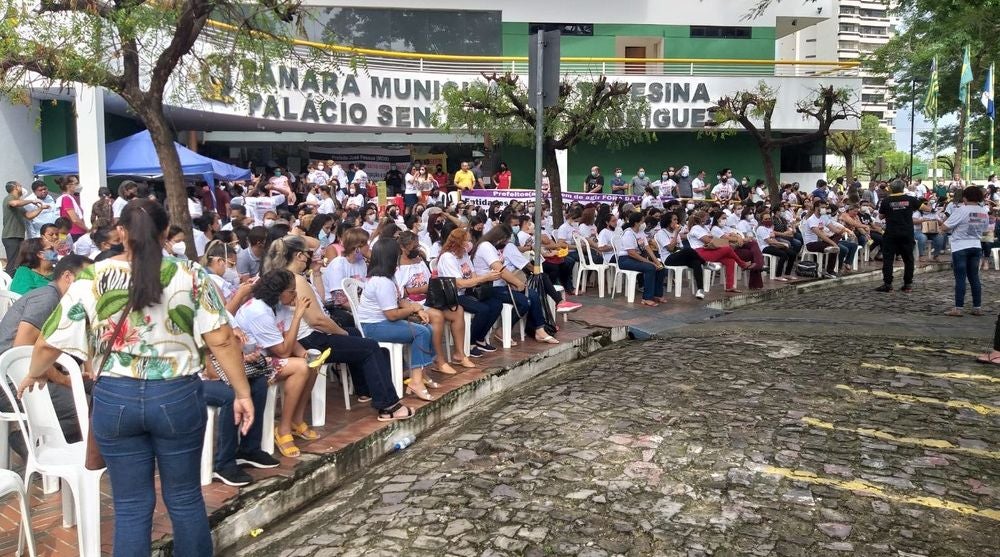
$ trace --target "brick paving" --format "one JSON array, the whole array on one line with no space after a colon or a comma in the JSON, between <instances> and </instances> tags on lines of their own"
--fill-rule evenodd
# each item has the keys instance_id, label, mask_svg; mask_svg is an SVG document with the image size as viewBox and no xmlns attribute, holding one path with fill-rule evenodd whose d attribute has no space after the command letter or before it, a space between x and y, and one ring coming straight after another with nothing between
<instances>
[{"instance_id":1,"label":"brick paving","mask_svg":"<svg viewBox=\"0 0 1000 557\"><path fill-rule=\"evenodd\" d=\"M952 277L948 272L918 277L916 295L867 296L874 284L806 294L760 307L754 306L650 342L624 344L548 374L422 439L253 541L237 554L270 556L385 555L753 555L785 557L823 555L968 556L996 555L1000 540L1000 369L976 363L970 354L987 348L996 314L945 321L947 330L927 336L924 324L948 304ZM813 313L812 328L781 320L788 312ZM903 325L885 331L884 318Z\"/></svg>"},{"instance_id":2,"label":"brick paving","mask_svg":"<svg viewBox=\"0 0 1000 557\"><path fill-rule=\"evenodd\" d=\"M582 310L571 315L570 323L561 324L560 340L572 340L584 336L597 327L633 325L654 329L693 311L702 320L705 305L724 296L719 288L713 289L705 301L695 300L686 288L682 298L670 298L670 304L653 309L626 303L624 297L597 299L596 288L591 288L586 295L574 298L586 304ZM375 421L375 411L352 400L351 412L344 411L340 386L332 380L328 391L327 426L318 430L324 436L312 443L301 447L304 453L318 453L336 450L386 425ZM40 555L60 556L77 554L76 528L62 528L60 495L43 495L37 480L32 491L33 526ZM481 377L491 369L521 361L545 349L530 340L524 344L506 351L500 351L481 360L484 369L443 378L441 393L457 388ZM15 528L19 514L10 499L0 506L0 555L11 553L16 545ZM233 502L241 490L218 483L203 488L208 510L212 513ZM113 529L110 490L106 478L102 485L102 544L104 552L110 552ZM272 476L291 476L298 461L282 458L282 465L275 470L248 470L257 481ZM167 539L172 531L161 500L154 519L154 539ZM410 397L405 401L418 408L428 404ZM786 285L765 280L766 289L781 288ZM19 471L23 469L16 455L13 459L14 468ZM254 484L241 491L252 492Z\"/></svg>"}]
</instances>

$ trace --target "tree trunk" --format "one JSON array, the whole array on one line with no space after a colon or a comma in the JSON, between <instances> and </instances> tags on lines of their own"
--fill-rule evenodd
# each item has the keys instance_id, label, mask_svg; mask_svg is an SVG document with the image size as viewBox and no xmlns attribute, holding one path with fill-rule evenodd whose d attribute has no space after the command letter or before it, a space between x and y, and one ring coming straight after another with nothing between
<instances>
[{"instance_id":1,"label":"tree trunk","mask_svg":"<svg viewBox=\"0 0 1000 557\"><path fill-rule=\"evenodd\" d=\"M845 163L845 181L848 188L853 184L854 166L854 160L855 154L853 149L849 149L844 153Z\"/></svg>"},{"instance_id":2,"label":"tree trunk","mask_svg":"<svg viewBox=\"0 0 1000 557\"><path fill-rule=\"evenodd\" d=\"M174 145L174 136L166 119L161 110L156 108L151 108L138 113L148 129L161 166L166 194L166 204L171 224L180 226L185 233L187 257L196 261L197 256L193 241L192 222L188 207L185 181L178 154Z\"/></svg>"},{"instance_id":3,"label":"tree trunk","mask_svg":"<svg viewBox=\"0 0 1000 557\"><path fill-rule=\"evenodd\" d=\"M543 153L543 168L547 169L550 186L551 208L554 228L560 227L563 222L563 204L561 194L561 186L559 169L556 157L556 150L546 143Z\"/></svg>"},{"instance_id":4,"label":"tree trunk","mask_svg":"<svg viewBox=\"0 0 1000 557\"><path fill-rule=\"evenodd\" d=\"M781 196L780 187L778 177L775 172L775 168L772 154L770 144L765 142L759 142L758 145L761 154L764 167L765 180L767 184L770 199L772 203L780 202Z\"/></svg>"},{"instance_id":5,"label":"tree trunk","mask_svg":"<svg viewBox=\"0 0 1000 557\"><path fill-rule=\"evenodd\" d=\"M969 105L964 105L960 112L960 117L959 124L956 136L956 141L955 162L953 170L953 174L961 174L966 183L970 180L970 176L965 176L963 171L965 162L965 150L966 128L967 122L969 115Z\"/></svg>"}]
</instances>

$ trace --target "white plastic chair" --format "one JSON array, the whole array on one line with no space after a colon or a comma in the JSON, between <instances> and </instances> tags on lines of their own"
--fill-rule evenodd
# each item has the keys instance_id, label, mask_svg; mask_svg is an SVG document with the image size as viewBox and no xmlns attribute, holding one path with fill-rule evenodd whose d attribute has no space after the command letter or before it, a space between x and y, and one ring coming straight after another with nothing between
<instances>
[{"instance_id":1,"label":"white plastic chair","mask_svg":"<svg viewBox=\"0 0 1000 557\"><path fill-rule=\"evenodd\" d=\"M465 332L463 342L464 355L468 356L471 349L471 330L473 314L465 311L464 318ZM452 355L452 345L455 341L452 337L451 329L446 322L445 329L445 337L444 341L447 361L451 361Z\"/></svg>"},{"instance_id":2,"label":"white plastic chair","mask_svg":"<svg viewBox=\"0 0 1000 557\"><path fill-rule=\"evenodd\" d=\"M821 275L825 270L827 257L833 257L839 259L837 253L832 253L833 247L831 246L826 248L821 252L815 252L808 249L807 245L803 244L800 254L800 260L804 260L808 257L815 259L818 267L818 271ZM801 237L806 238L805 233L807 229L805 222L799 224L799 229L803 236ZM835 271L837 266L835 265Z\"/></svg>"},{"instance_id":3,"label":"white plastic chair","mask_svg":"<svg viewBox=\"0 0 1000 557\"><path fill-rule=\"evenodd\" d=\"M505 350L511 348L513 344L513 339L512 334L514 305L505 302L502 307L500 323L502 334L502 346ZM523 315L518 321L520 332L520 337L522 344L525 340L525 320Z\"/></svg>"},{"instance_id":4,"label":"white plastic chair","mask_svg":"<svg viewBox=\"0 0 1000 557\"><path fill-rule=\"evenodd\" d=\"M775 279L777 275L777 266L778 257L770 254L764 253L763 256L767 264L769 271L769 276L771 280Z\"/></svg>"},{"instance_id":5,"label":"white plastic chair","mask_svg":"<svg viewBox=\"0 0 1000 557\"><path fill-rule=\"evenodd\" d=\"M267 393L264 412L262 418L263 422L262 427L261 449L268 454L273 454L275 449L274 442L274 421L277 392L277 384L270 384Z\"/></svg>"},{"instance_id":6,"label":"white plastic chair","mask_svg":"<svg viewBox=\"0 0 1000 557\"><path fill-rule=\"evenodd\" d=\"M688 266L665 266L667 273L666 286L668 291L672 289L674 290L675 297L681 297L683 280L686 274L689 278L692 292L693 294L696 290L693 271Z\"/></svg>"},{"instance_id":7,"label":"white plastic chair","mask_svg":"<svg viewBox=\"0 0 1000 557\"><path fill-rule=\"evenodd\" d=\"M399 343L379 342L380 347L389 351L390 355L392 382L397 392L397 396L403 398L403 355L406 345ZM364 332L357 317L357 309L360 302L359 293L364 284L354 278L345 278L342 282L342 287L349 301L356 328L361 332L364 339Z\"/></svg>"},{"instance_id":8,"label":"white plastic chair","mask_svg":"<svg viewBox=\"0 0 1000 557\"><path fill-rule=\"evenodd\" d=\"M21 296L18 294L5 289L0 290L0 314L6 313L10 308Z\"/></svg>"},{"instance_id":9,"label":"white plastic chair","mask_svg":"<svg viewBox=\"0 0 1000 557\"><path fill-rule=\"evenodd\" d=\"M706 293L710 292L711 286L715 279L717 272L720 279L720 286L724 286L723 268L724 268L722 264L718 262L707 262L703 267L703 278L704 290Z\"/></svg>"},{"instance_id":10,"label":"white plastic chair","mask_svg":"<svg viewBox=\"0 0 1000 557\"><path fill-rule=\"evenodd\" d=\"M579 256L579 261L576 269L575 282L578 294L586 291L586 281L588 272L596 272L599 292L599 297L603 298L605 294L605 278L609 265L604 263L595 263L589 242L584 238L577 236L574 240Z\"/></svg>"},{"instance_id":11,"label":"white plastic chair","mask_svg":"<svg viewBox=\"0 0 1000 557\"><path fill-rule=\"evenodd\" d=\"M1000 248L991 248L991 255L994 265L995 270L1000 270Z\"/></svg>"},{"instance_id":12,"label":"white plastic chair","mask_svg":"<svg viewBox=\"0 0 1000 557\"><path fill-rule=\"evenodd\" d=\"M8 290L12 281L12 277L4 271L0 270L0 290Z\"/></svg>"},{"instance_id":13,"label":"white plastic chair","mask_svg":"<svg viewBox=\"0 0 1000 557\"><path fill-rule=\"evenodd\" d=\"M93 471L85 468L86 448L90 423L82 376L76 361L66 354L61 354L57 361L68 372L83 441L67 443L61 429L48 391L44 389L26 392L22 401L24 412L19 415L18 422L27 447L28 453L24 476L25 492L29 492L33 475L40 474L61 478L63 485L62 491L63 527L69 527L76 523L80 556L99 557L101 553L100 542L100 479L105 469ZM28 374L33 346L19 346L11 349L0 355L0 387L15 408L16 399L8 384L19 385Z\"/></svg>"},{"instance_id":14,"label":"white plastic chair","mask_svg":"<svg viewBox=\"0 0 1000 557\"><path fill-rule=\"evenodd\" d=\"M621 284L620 279L624 278L625 284L625 293L628 304L634 303L637 280L640 273L636 271L622 270L618 264L614 265L615 273L612 286L611 298L614 299L615 295L620 289ZM619 238L612 238L612 246L615 254L620 254L619 242Z\"/></svg>"},{"instance_id":15,"label":"white plastic chair","mask_svg":"<svg viewBox=\"0 0 1000 557\"><path fill-rule=\"evenodd\" d=\"M28 552L30 557L35 557L36 553L30 515L30 505L24 485L20 477L15 472L5 469L0 469L0 499L12 493L17 494L21 517L19 525L17 556L22 555L24 542L27 539Z\"/></svg>"},{"instance_id":16,"label":"white plastic chair","mask_svg":"<svg viewBox=\"0 0 1000 557\"><path fill-rule=\"evenodd\" d=\"M214 465L215 433L215 424L220 412L220 408L209 405L206 410L207 414L207 418L202 451L200 469L201 485L206 486L211 484L213 479Z\"/></svg>"}]
</instances>

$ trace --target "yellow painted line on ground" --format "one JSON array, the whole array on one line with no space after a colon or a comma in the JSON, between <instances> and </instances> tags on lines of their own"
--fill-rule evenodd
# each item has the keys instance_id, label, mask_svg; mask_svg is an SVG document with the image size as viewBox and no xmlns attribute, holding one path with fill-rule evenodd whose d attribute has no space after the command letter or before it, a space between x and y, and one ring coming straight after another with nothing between
<instances>
[{"instance_id":1,"label":"yellow painted line on ground","mask_svg":"<svg viewBox=\"0 0 1000 557\"><path fill-rule=\"evenodd\" d=\"M857 394L868 395L880 398L894 400L907 403L924 403L945 406L950 408L965 409L972 410L983 415L987 415L1000 414L1000 407L984 404L978 404L962 400L943 400L930 397L901 394L877 390L872 390L856 389L846 385L838 384L835 388L848 391Z\"/></svg>"},{"instance_id":2,"label":"yellow painted line on ground","mask_svg":"<svg viewBox=\"0 0 1000 557\"><path fill-rule=\"evenodd\" d=\"M762 473L777 475L787 479L817 485L821 485L873 496L899 503L917 505L936 509L949 510L965 515L982 517L1000 522L1000 510L988 509L983 509L967 504L943 499L935 497L902 495L890 492L876 485L860 479L848 480L821 477L811 472L771 466L765 466L758 468Z\"/></svg>"},{"instance_id":3,"label":"yellow painted line on ground","mask_svg":"<svg viewBox=\"0 0 1000 557\"><path fill-rule=\"evenodd\" d=\"M904 349L912 351L925 352L941 352L954 355L977 356L981 355L981 352L974 352L962 350L945 348L938 349L920 346L909 346L901 344L895 344L894 347L898 349Z\"/></svg>"},{"instance_id":4,"label":"yellow painted line on ground","mask_svg":"<svg viewBox=\"0 0 1000 557\"><path fill-rule=\"evenodd\" d=\"M962 447L948 441L939 439L898 436L874 428L855 428L838 426L833 423L809 417L802 417L801 421L810 426L825 429L853 433L867 437L871 437L896 443L916 446L970 455L980 457L1000 460L1000 451L991 451L982 449Z\"/></svg>"},{"instance_id":5,"label":"yellow painted line on ground","mask_svg":"<svg viewBox=\"0 0 1000 557\"><path fill-rule=\"evenodd\" d=\"M1000 378L982 374L970 374L955 372L933 372L917 370L904 366L897 366L867 363L862 362L861 367L865 368L926 376L947 379L952 379L978 381L994 383L1000 383Z\"/></svg>"}]
</instances>

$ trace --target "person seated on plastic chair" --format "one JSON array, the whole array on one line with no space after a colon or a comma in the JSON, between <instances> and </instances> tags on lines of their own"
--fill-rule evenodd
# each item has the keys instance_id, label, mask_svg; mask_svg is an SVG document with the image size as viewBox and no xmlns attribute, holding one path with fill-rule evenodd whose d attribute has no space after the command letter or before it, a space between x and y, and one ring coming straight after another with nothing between
<instances>
[{"instance_id":1,"label":"person seated on plastic chair","mask_svg":"<svg viewBox=\"0 0 1000 557\"><path fill-rule=\"evenodd\" d=\"M14 347L34 345L45 322L82 269L91 264L91 260L80 255L72 254L64 257L56 264L52 275L53 279L49 284L32 290L15 302L7 311L0 322L0 354ZM64 436L68 443L75 443L82 439L69 379L65 374L54 368L49 370L49 393ZM11 431L10 446L24 459L27 454L22 435ZM7 398L0 396L0 411L7 412L13 411ZM93 382L88 377L83 381L88 394Z\"/></svg>"},{"instance_id":2,"label":"person seated on plastic chair","mask_svg":"<svg viewBox=\"0 0 1000 557\"><path fill-rule=\"evenodd\" d=\"M619 250L617 254L618 267L622 270L638 272L642 276L643 282L643 288L641 304L650 307L656 307L661 303L666 303L663 293L666 271L662 263L654 256L649 253L648 240L645 233L646 226L642 212L631 212L626 219L627 226L620 240Z\"/></svg>"}]
</instances>

